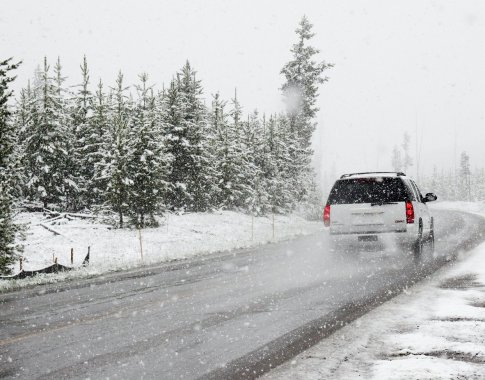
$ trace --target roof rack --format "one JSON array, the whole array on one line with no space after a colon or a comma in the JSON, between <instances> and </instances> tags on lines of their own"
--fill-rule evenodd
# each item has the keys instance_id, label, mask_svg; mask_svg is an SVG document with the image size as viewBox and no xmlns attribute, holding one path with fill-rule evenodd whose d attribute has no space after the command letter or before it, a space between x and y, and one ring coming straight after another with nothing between
<instances>
[{"instance_id":1,"label":"roof rack","mask_svg":"<svg viewBox=\"0 0 485 380\"><path fill-rule=\"evenodd\" d=\"M351 173L341 175L340 179L347 178L354 175L358 175L375 174L395 174L398 176L406 176L406 174L402 172L395 172L388 171L384 172L369 172Z\"/></svg>"}]
</instances>

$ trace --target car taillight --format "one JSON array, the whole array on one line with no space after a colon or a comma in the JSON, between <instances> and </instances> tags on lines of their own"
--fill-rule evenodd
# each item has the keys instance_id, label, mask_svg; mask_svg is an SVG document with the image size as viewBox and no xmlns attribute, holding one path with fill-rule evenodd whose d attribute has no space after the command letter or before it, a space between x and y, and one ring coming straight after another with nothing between
<instances>
[{"instance_id":1,"label":"car taillight","mask_svg":"<svg viewBox=\"0 0 485 380\"><path fill-rule=\"evenodd\" d=\"M324 225L327 227L331 226L330 225L330 206L331 205L327 204L324 209L323 215Z\"/></svg>"},{"instance_id":2,"label":"car taillight","mask_svg":"<svg viewBox=\"0 0 485 380\"><path fill-rule=\"evenodd\" d=\"M408 224L413 224L414 222L415 215L414 213L414 209L413 205L411 201L406 201L406 220Z\"/></svg>"}]
</instances>

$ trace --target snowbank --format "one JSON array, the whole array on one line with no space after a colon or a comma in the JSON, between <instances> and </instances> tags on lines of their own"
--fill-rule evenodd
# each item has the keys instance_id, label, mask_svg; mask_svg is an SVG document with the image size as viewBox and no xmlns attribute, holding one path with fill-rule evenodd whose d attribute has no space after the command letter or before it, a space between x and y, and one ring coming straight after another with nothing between
<instances>
[{"instance_id":1,"label":"snowbank","mask_svg":"<svg viewBox=\"0 0 485 380\"><path fill-rule=\"evenodd\" d=\"M114 229L109 226L82 219L70 220L63 218L48 223L42 213L23 213L18 216L18 221L28 226L25 244L23 268L27 270L35 270L52 264L56 257L59 264L70 266L71 248L74 253L74 266L80 266L90 246L90 266L71 272L52 275L38 276L34 279L15 281L0 281L0 290L36 283L51 282L69 278L95 275L110 271L135 267L144 264L156 263L248 247L289 239L301 235L314 233L323 229L322 222L308 221L296 215L286 216L274 215L274 239L273 237L273 217L256 217L229 211L211 213L197 213L181 215L169 215L161 221L161 226L157 228L149 228L139 231L135 229ZM55 234L41 225L43 224L60 234ZM14 273L20 271L17 264Z\"/></svg>"}]
</instances>

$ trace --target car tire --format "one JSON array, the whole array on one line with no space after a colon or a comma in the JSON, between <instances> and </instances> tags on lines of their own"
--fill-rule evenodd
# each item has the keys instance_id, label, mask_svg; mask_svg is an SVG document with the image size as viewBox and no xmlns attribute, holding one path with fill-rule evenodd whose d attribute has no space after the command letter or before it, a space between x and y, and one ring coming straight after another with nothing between
<instances>
[{"instance_id":1,"label":"car tire","mask_svg":"<svg viewBox=\"0 0 485 380\"><path fill-rule=\"evenodd\" d=\"M416 258L421 257L423 252L423 236L422 238L423 233L422 230L423 230L422 226L422 222L420 220L419 228L418 237L416 241L413 245L413 253Z\"/></svg>"},{"instance_id":2,"label":"car tire","mask_svg":"<svg viewBox=\"0 0 485 380\"><path fill-rule=\"evenodd\" d=\"M433 253L434 253L435 247L435 240L434 225L434 221L432 217L431 222L430 232L429 239L429 244L430 252Z\"/></svg>"}]
</instances>

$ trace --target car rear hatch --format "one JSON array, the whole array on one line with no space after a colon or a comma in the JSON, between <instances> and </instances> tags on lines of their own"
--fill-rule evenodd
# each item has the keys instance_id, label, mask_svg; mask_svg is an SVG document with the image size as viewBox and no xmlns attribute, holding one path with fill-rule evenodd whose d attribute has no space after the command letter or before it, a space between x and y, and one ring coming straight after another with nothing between
<instances>
[{"instance_id":1,"label":"car rear hatch","mask_svg":"<svg viewBox=\"0 0 485 380\"><path fill-rule=\"evenodd\" d=\"M330 234L367 234L393 232L402 232L406 231L405 203L408 198L407 188L401 179L397 177L374 177L370 178L339 179L332 189L328 202L330 206Z\"/></svg>"}]
</instances>

